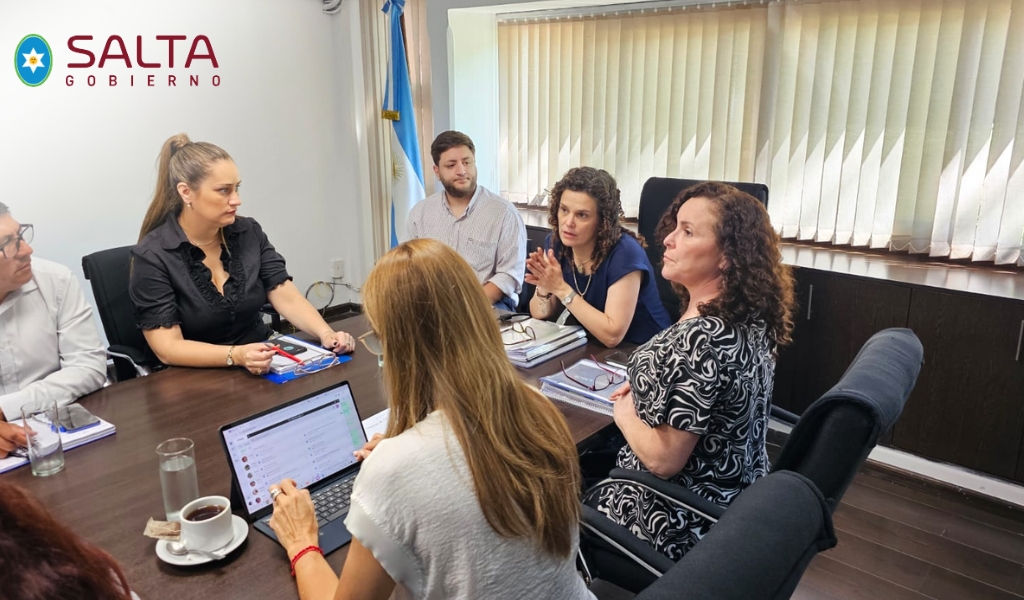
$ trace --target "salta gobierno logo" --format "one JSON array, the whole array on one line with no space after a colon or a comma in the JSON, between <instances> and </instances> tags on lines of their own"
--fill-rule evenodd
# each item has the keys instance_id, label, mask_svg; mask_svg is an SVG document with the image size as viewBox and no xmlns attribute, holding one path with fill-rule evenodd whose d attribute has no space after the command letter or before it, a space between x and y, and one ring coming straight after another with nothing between
<instances>
[{"instance_id":1,"label":"salta gobierno logo","mask_svg":"<svg viewBox=\"0 0 1024 600\"><path fill-rule=\"evenodd\" d=\"M52 70L52 57L49 44L40 36L35 34L25 35L19 43L15 52L15 69L20 80L26 85L33 87L39 86L46 81Z\"/></svg>"}]
</instances>

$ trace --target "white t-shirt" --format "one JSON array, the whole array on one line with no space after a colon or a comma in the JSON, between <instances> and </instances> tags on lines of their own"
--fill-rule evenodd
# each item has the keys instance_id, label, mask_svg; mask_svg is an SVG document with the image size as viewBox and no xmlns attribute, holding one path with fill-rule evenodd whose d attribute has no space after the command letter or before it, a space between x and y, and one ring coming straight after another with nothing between
<instances>
[{"instance_id":1,"label":"white t-shirt","mask_svg":"<svg viewBox=\"0 0 1024 600\"><path fill-rule=\"evenodd\" d=\"M575 569L575 549L568 558L553 558L530 539L500 537L486 521L478 502L463 451L441 412L435 411L414 427L393 438L381 441L361 468L354 485L350 511L345 522L354 537L367 547L397 584L392 599L463 599L520 600L524 598L594 599Z\"/></svg>"}]
</instances>

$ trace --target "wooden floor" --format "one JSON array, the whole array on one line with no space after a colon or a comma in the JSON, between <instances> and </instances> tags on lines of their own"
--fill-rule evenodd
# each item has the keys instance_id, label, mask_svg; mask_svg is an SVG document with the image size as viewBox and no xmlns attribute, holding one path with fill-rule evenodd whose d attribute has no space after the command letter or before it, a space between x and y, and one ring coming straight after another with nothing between
<instances>
[{"instance_id":1,"label":"wooden floor","mask_svg":"<svg viewBox=\"0 0 1024 600\"><path fill-rule=\"evenodd\" d=\"M835 548L820 554L812 561L792 598L800 600L887 599L985 600L1024 599L1024 510L968 495L878 467L867 465L855 479L834 515L834 524L839 544ZM594 591L602 600L629 598L628 594L598 582Z\"/></svg>"},{"instance_id":2,"label":"wooden floor","mask_svg":"<svg viewBox=\"0 0 1024 600\"><path fill-rule=\"evenodd\" d=\"M973 598L991 600L1024 598L1024 511L994 502L970 496L869 465L856 478L834 515L834 524L839 542L836 548L818 555L808 568L793 598L806 600L861 598L963 600Z\"/></svg>"}]
</instances>

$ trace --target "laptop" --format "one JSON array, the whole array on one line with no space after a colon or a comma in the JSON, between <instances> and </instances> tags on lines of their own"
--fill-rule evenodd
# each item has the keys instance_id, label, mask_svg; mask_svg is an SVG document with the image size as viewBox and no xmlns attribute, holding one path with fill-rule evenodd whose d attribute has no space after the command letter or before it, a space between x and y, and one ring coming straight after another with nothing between
<instances>
[{"instance_id":1,"label":"laptop","mask_svg":"<svg viewBox=\"0 0 1024 600\"><path fill-rule=\"evenodd\" d=\"M243 509L243 514L255 529L277 541L276 536L268 524L274 510L268 488L286 478L293 478L300 488L308 488L316 508L321 548L326 554L350 542L351 536L344 524L354 480L361 464L352 454L368 441L354 401L349 383L345 381L322 390L220 427L220 435L232 474L232 505Z\"/></svg>"}]
</instances>

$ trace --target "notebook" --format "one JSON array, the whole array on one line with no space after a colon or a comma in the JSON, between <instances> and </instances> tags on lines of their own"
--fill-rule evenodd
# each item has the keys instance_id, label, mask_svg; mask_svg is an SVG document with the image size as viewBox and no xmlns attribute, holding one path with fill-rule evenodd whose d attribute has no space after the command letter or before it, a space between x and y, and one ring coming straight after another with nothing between
<instances>
[{"instance_id":1,"label":"notebook","mask_svg":"<svg viewBox=\"0 0 1024 600\"><path fill-rule=\"evenodd\" d=\"M512 363L520 367L528 368L575 348L586 344L586 331L580 326L566 326L531 318L512 320L501 326L501 333L507 356Z\"/></svg>"},{"instance_id":2,"label":"notebook","mask_svg":"<svg viewBox=\"0 0 1024 600\"><path fill-rule=\"evenodd\" d=\"M288 335L279 335L274 337L271 341L278 342L286 342L301 348L306 348L295 357L305 362L310 362L328 358L333 356L332 352L323 348L316 344L310 343ZM274 374L288 374L294 372L299 363L277 353L273 358L270 367L270 372Z\"/></svg>"},{"instance_id":3,"label":"notebook","mask_svg":"<svg viewBox=\"0 0 1024 600\"><path fill-rule=\"evenodd\" d=\"M611 395L626 382L626 371L621 368L587 359L583 359L571 365L566 365L565 374L561 371L549 376L541 377L541 392L551 399L575 405L592 411L611 416L613 411L613 403L610 399ZM588 387L602 387L602 389L592 390Z\"/></svg>"},{"instance_id":4,"label":"notebook","mask_svg":"<svg viewBox=\"0 0 1024 600\"><path fill-rule=\"evenodd\" d=\"M350 385L345 381L221 427L220 435L232 475L232 504L258 531L276 540L276 536L268 524L273 511L269 487L288 477L310 491L318 518L320 546L325 554L344 546L352 539L344 523L354 480L361 464L352 454L368 441L354 401Z\"/></svg>"},{"instance_id":5,"label":"notebook","mask_svg":"<svg viewBox=\"0 0 1024 600\"><path fill-rule=\"evenodd\" d=\"M62 448L67 451L114 434L116 430L114 425L98 417L98 423L72 433L61 432ZM0 460L0 474L30 463L27 455L21 456L9 455L8 457Z\"/></svg>"},{"instance_id":6,"label":"notebook","mask_svg":"<svg viewBox=\"0 0 1024 600\"><path fill-rule=\"evenodd\" d=\"M509 357L510 362L517 367L527 369L551 359L567 353L578 348L586 346L588 342L586 336L579 338L570 338L565 340L559 345L550 348L546 353L528 360L522 360L517 358Z\"/></svg>"}]
</instances>

